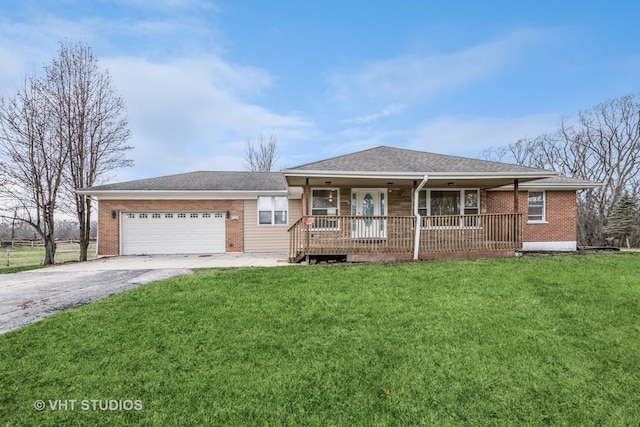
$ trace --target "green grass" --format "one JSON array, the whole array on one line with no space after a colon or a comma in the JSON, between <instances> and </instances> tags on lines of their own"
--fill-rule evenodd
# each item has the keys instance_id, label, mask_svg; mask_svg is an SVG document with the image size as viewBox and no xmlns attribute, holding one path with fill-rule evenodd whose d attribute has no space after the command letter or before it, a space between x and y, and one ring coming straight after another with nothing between
<instances>
[{"instance_id":1,"label":"green grass","mask_svg":"<svg viewBox=\"0 0 640 427\"><path fill-rule=\"evenodd\" d=\"M45 266L41 265L29 265L31 266L13 267L0 267L0 274L12 274L24 271L26 271L43 268Z\"/></svg>"},{"instance_id":2,"label":"green grass","mask_svg":"<svg viewBox=\"0 0 640 427\"><path fill-rule=\"evenodd\" d=\"M8 272L4 270L17 268L28 267L42 266L44 260L45 252L44 247L29 247L25 248L0 248L0 274ZM59 264L67 262L78 261L79 257L79 248L77 244L65 244L57 250L55 256L55 262ZM96 259L95 249L90 248L88 255L88 259ZM7 259L7 252L9 253Z\"/></svg>"},{"instance_id":3,"label":"green grass","mask_svg":"<svg viewBox=\"0 0 640 427\"><path fill-rule=\"evenodd\" d=\"M640 418L640 254L603 254L583 256L532 257L479 261L428 262L384 265L340 265L204 271L152 284L50 318L0 337L0 425L256 425L354 426L463 425L638 425ZM142 410L82 410L81 400L140 400ZM51 410L48 400L76 399L76 410ZM34 401L44 399L47 409L35 411Z\"/></svg>"}]
</instances>

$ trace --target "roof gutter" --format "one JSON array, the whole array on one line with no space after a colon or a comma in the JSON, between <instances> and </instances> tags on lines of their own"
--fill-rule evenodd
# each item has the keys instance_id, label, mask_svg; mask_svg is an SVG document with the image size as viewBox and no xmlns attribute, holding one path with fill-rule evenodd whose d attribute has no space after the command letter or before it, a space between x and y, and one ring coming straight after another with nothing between
<instances>
[{"instance_id":1,"label":"roof gutter","mask_svg":"<svg viewBox=\"0 0 640 427\"><path fill-rule=\"evenodd\" d=\"M374 178L405 179L420 179L424 176L424 172L381 171L343 171L321 170L283 170L282 172L285 177L324 177L347 178ZM559 175L555 171L538 170L530 171L515 171L493 172L459 172L454 171L446 172L442 171L438 172L429 172L430 179L480 179L503 178L534 179L550 178Z\"/></svg>"},{"instance_id":2,"label":"roof gutter","mask_svg":"<svg viewBox=\"0 0 640 427\"><path fill-rule=\"evenodd\" d=\"M424 175L423 179L414 192L414 214L416 218L415 232L414 243L414 247L413 260L417 262L419 255L419 249L421 226L421 217L419 213L419 193L429 180L429 175Z\"/></svg>"},{"instance_id":3,"label":"roof gutter","mask_svg":"<svg viewBox=\"0 0 640 427\"><path fill-rule=\"evenodd\" d=\"M259 196L293 196L289 198L299 198L296 191L290 191L291 187L289 189L275 190L95 190L90 188L75 190L79 194L88 195L100 200L188 200L204 199L203 200L255 199Z\"/></svg>"}]
</instances>

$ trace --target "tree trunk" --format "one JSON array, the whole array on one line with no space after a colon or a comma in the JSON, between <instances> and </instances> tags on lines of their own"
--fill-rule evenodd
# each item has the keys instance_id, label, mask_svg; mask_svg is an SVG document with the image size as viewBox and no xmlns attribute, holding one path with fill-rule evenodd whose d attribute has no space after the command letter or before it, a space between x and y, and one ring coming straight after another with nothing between
<instances>
[{"instance_id":1,"label":"tree trunk","mask_svg":"<svg viewBox=\"0 0 640 427\"><path fill-rule=\"evenodd\" d=\"M79 233L80 231L79 242L79 262L87 261L89 240L86 237L86 233L84 221L80 223Z\"/></svg>"},{"instance_id":2,"label":"tree trunk","mask_svg":"<svg viewBox=\"0 0 640 427\"><path fill-rule=\"evenodd\" d=\"M87 261L88 255L88 248L90 243L91 227L91 199L81 194L76 200L77 205L83 207L78 211L79 229L79 247L80 245L79 261Z\"/></svg>"},{"instance_id":3,"label":"tree trunk","mask_svg":"<svg viewBox=\"0 0 640 427\"><path fill-rule=\"evenodd\" d=\"M45 256L44 261L44 265L51 265L55 264L55 260L56 244L54 239L52 235L48 234L44 237Z\"/></svg>"}]
</instances>

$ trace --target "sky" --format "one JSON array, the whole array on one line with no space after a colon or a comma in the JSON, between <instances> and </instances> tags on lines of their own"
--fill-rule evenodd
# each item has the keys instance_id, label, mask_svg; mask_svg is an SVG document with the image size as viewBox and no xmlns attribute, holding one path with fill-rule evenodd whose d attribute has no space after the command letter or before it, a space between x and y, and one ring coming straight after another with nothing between
<instances>
[{"instance_id":1,"label":"sky","mask_svg":"<svg viewBox=\"0 0 640 427\"><path fill-rule=\"evenodd\" d=\"M539 1L322 0L1 0L0 5L0 97L13 97L26 76L48 64L56 55L58 44L64 40L89 44L99 60L99 66L111 74L115 90L125 100L133 148L128 154L136 166L115 171L108 182L125 181L199 170L244 170L246 142L277 136L280 154L275 169L281 169L382 145L479 158L487 148L503 146L556 129L562 120L607 100L638 92L640 81L640 1Z\"/></svg>"}]
</instances>

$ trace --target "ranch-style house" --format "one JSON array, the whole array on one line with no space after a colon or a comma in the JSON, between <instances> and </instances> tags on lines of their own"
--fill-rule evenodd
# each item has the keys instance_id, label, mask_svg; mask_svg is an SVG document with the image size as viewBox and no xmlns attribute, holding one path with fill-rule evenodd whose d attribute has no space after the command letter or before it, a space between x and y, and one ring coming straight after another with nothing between
<instances>
[{"instance_id":1,"label":"ranch-style house","mask_svg":"<svg viewBox=\"0 0 640 427\"><path fill-rule=\"evenodd\" d=\"M230 252L283 253L293 262L320 256L343 257L350 261L373 261L472 257L512 256L519 250L576 251L576 191L598 187L597 183L561 176L552 171L489 161L381 146L274 172L201 171L98 186L77 190L98 199L98 255L181 254L206 254Z\"/></svg>"}]
</instances>

